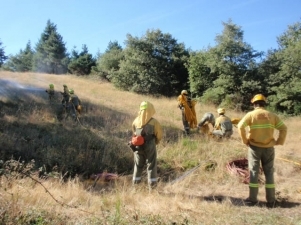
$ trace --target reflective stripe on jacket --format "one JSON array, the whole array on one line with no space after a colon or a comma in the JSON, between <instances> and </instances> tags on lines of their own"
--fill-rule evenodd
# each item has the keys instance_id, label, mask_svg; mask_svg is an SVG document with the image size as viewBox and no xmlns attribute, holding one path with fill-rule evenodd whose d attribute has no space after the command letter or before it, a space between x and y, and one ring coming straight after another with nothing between
<instances>
[{"instance_id":1,"label":"reflective stripe on jacket","mask_svg":"<svg viewBox=\"0 0 301 225\"><path fill-rule=\"evenodd\" d=\"M262 107L257 107L252 111L246 114L238 124L238 131L241 137L244 144L250 144L259 147L267 148L276 145L282 145L284 144L287 132L287 127L279 117L275 114L266 110ZM279 130L279 135L275 140L274 136L274 129ZM245 129L245 128L249 126L249 131L247 135Z\"/></svg>"}]
</instances>

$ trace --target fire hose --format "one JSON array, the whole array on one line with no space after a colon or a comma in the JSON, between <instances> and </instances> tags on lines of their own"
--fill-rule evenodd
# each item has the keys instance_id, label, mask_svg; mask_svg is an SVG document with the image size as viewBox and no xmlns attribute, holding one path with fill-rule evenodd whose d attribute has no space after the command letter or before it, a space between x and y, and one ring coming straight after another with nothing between
<instances>
[{"instance_id":1,"label":"fire hose","mask_svg":"<svg viewBox=\"0 0 301 225\"><path fill-rule=\"evenodd\" d=\"M226 167L228 171L231 175L236 175L243 178L242 182L249 185L250 173L248 169L248 160L245 158L242 159L237 159L227 163ZM264 183L264 181L263 179L259 177L258 180L259 183ZM263 174L263 170L260 166L259 174Z\"/></svg>"},{"instance_id":2,"label":"fire hose","mask_svg":"<svg viewBox=\"0 0 301 225\"><path fill-rule=\"evenodd\" d=\"M290 162L297 165L301 166L301 163L296 162L286 159L278 157L276 158L279 159L283 161Z\"/></svg>"},{"instance_id":3,"label":"fire hose","mask_svg":"<svg viewBox=\"0 0 301 225\"><path fill-rule=\"evenodd\" d=\"M277 159L288 162L292 163L296 165L301 166L301 163L300 163L293 161L283 158L277 157ZM299 193L301 193L301 189L296 191Z\"/></svg>"}]
</instances>

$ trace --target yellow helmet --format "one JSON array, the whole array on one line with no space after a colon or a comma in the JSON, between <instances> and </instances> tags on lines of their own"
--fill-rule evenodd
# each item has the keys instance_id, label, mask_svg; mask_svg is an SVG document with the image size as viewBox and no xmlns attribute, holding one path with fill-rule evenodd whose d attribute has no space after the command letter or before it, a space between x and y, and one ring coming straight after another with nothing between
<instances>
[{"instance_id":1,"label":"yellow helmet","mask_svg":"<svg viewBox=\"0 0 301 225\"><path fill-rule=\"evenodd\" d=\"M218 114L224 114L225 112L225 108L218 108L217 111Z\"/></svg>"},{"instance_id":2,"label":"yellow helmet","mask_svg":"<svg viewBox=\"0 0 301 225\"><path fill-rule=\"evenodd\" d=\"M181 95L188 95L188 94L187 90L182 90L181 93Z\"/></svg>"},{"instance_id":3,"label":"yellow helmet","mask_svg":"<svg viewBox=\"0 0 301 225\"><path fill-rule=\"evenodd\" d=\"M54 88L54 85L53 84L49 84L50 89L51 88Z\"/></svg>"},{"instance_id":4,"label":"yellow helmet","mask_svg":"<svg viewBox=\"0 0 301 225\"><path fill-rule=\"evenodd\" d=\"M266 97L265 96L261 94L259 94L255 95L251 100L251 103L253 103L257 101L261 100L265 102L266 102Z\"/></svg>"},{"instance_id":5,"label":"yellow helmet","mask_svg":"<svg viewBox=\"0 0 301 225\"><path fill-rule=\"evenodd\" d=\"M142 110L147 109L148 105L148 102L147 101L143 101L140 105L140 110Z\"/></svg>"},{"instance_id":6,"label":"yellow helmet","mask_svg":"<svg viewBox=\"0 0 301 225\"><path fill-rule=\"evenodd\" d=\"M74 90L73 89L69 89L69 93L72 94L74 94Z\"/></svg>"}]
</instances>

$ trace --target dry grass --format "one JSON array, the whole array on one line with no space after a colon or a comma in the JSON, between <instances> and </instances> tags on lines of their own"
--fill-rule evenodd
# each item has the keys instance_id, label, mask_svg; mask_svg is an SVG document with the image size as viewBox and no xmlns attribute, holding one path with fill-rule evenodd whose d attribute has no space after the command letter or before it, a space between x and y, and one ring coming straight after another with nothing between
<instances>
[{"instance_id":1,"label":"dry grass","mask_svg":"<svg viewBox=\"0 0 301 225\"><path fill-rule=\"evenodd\" d=\"M226 163L233 159L246 157L246 147L242 145L236 131L229 141L219 142L208 140L195 133L188 137L183 137L181 133L181 118L175 98L158 98L120 91L115 89L108 83L92 78L86 79L79 77L65 75L61 76L45 74L17 73L0 72L0 79L7 79L36 88L46 89L49 83L53 83L56 90L62 91L62 84L66 83L69 87L74 89L88 110L81 118L82 124L98 138L107 140L107 150L112 151L124 147L111 143L113 134L119 132L125 135L138 111L139 103L144 100L148 100L153 103L157 111L155 117L162 123L164 130L164 139L158 147L159 175L161 180L157 189L149 192L145 184L135 188L131 187L131 176L121 176L115 183L106 183L98 182L92 190L93 181L76 178L63 182L59 179L41 180L36 176L37 182L28 177L20 179L2 177L0 181L0 224L301 224L301 181L300 177L301 167L301 152L299 146L301 122L299 117L283 119L288 127L288 137L285 145L276 147L276 160L275 173L277 198L287 203L281 207L273 209L268 209L264 207L247 207L242 204L242 200L248 196L248 186L242 183L239 177L231 176L225 168ZM59 122L50 109L38 105L37 102L47 102L47 94L41 98L34 98L31 108L35 108L26 117L21 114L5 115L1 118L10 123L27 120L27 124L41 126L58 126L67 129L74 129L74 125L67 122ZM175 183L168 182L199 163L202 165L191 174ZM215 112L215 107L198 104L196 109L199 120L206 111ZM210 171L206 170L205 163L211 160L217 163L216 169ZM264 186L260 186L259 200L265 202ZM230 111L226 113L231 117L242 117L242 113ZM1 96L0 101L9 101L5 96ZM6 135L5 131L1 131L0 135ZM126 149L127 154L131 154L130 150ZM76 127L78 131L84 128Z\"/></svg>"}]
</instances>

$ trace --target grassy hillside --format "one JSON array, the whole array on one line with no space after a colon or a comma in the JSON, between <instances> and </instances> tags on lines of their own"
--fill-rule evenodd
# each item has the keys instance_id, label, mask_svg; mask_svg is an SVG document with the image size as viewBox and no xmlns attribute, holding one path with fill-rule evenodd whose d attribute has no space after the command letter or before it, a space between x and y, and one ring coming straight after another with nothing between
<instances>
[{"instance_id":1,"label":"grassy hillside","mask_svg":"<svg viewBox=\"0 0 301 225\"><path fill-rule=\"evenodd\" d=\"M241 143L235 128L233 137L229 140L219 142L203 137L195 131L188 138L182 135L181 115L175 98L156 98L117 90L110 84L95 78L86 79L74 76L25 73L16 73L0 72L0 157L4 162L6 167L0 165L1 171L0 190L0 224L301 224L301 181L300 177L301 167L301 151L298 147L300 138L299 131L301 127L300 117L283 118L288 127L288 137L285 145L276 147L276 161L275 173L277 197L282 203L279 208L270 209L264 208L265 196L264 185L260 186L259 195L260 205L255 207L246 207L242 200L248 196L248 185L242 182L242 177L231 175L226 168L227 163L235 159L246 158L247 148ZM160 182L156 190L149 192L145 183L134 189L131 184L131 176L133 165L133 155L127 145L131 132L131 123L137 114L140 102L147 99L154 104L156 111L155 117L163 125L164 137L158 148L158 172ZM69 88L73 88L83 103L83 112L79 119L80 123L64 117L60 103L63 84L67 84ZM89 178L91 174L105 172L118 174L119 178L114 182L95 181ZM199 103L196 108L198 121L208 111L215 113L216 109L212 106L203 105ZM46 91L50 83L54 84L57 98L50 104ZM231 117L243 117L243 113L228 111L227 115ZM175 180L197 165L201 166L183 178ZM211 168L207 166L212 164L217 165ZM12 158L17 161L8 162Z\"/></svg>"}]
</instances>

